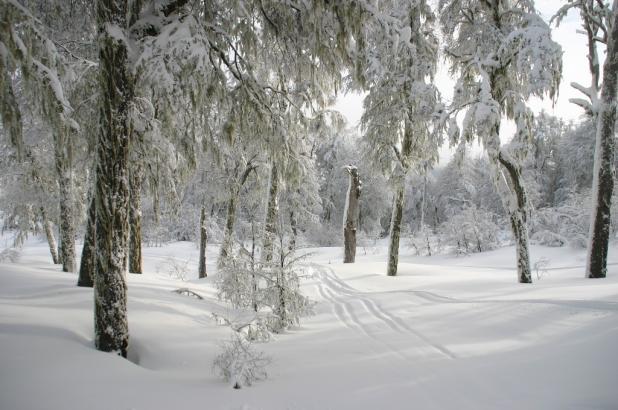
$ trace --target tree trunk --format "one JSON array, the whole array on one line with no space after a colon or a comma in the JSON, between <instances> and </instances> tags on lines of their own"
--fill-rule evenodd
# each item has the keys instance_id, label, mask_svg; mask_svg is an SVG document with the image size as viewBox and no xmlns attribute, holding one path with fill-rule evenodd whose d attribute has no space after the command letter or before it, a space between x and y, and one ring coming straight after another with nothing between
<instances>
[{"instance_id":1,"label":"tree trunk","mask_svg":"<svg viewBox=\"0 0 618 410\"><path fill-rule=\"evenodd\" d=\"M427 182L427 167L424 168L423 184L423 188L421 201L420 218L420 229L424 231L425 223L425 210L426 204Z\"/></svg>"},{"instance_id":2,"label":"tree trunk","mask_svg":"<svg viewBox=\"0 0 618 410\"><path fill-rule=\"evenodd\" d=\"M202 204L200 215L200 233L199 256L199 260L198 277L203 278L207 277L206 264L206 251L207 237L206 214L206 208L204 204Z\"/></svg>"},{"instance_id":3,"label":"tree trunk","mask_svg":"<svg viewBox=\"0 0 618 410\"><path fill-rule=\"evenodd\" d=\"M79 275L77 285L84 287L93 287L94 283L95 268L96 236L96 203L94 195L92 196L88 210L88 216L86 230L80 264Z\"/></svg>"},{"instance_id":4,"label":"tree trunk","mask_svg":"<svg viewBox=\"0 0 618 410\"><path fill-rule=\"evenodd\" d=\"M288 250L293 251L296 247L296 242L298 234L297 219L295 214L293 210L291 210L290 213L290 218L291 236L288 248Z\"/></svg>"},{"instance_id":5,"label":"tree trunk","mask_svg":"<svg viewBox=\"0 0 618 410\"><path fill-rule=\"evenodd\" d=\"M250 160L246 165L244 171L240 177L231 187L226 219L226 224L218 262L218 267L223 267L231 254L233 249L234 235L234 228L235 224L237 203L241 190L248 178L251 172L255 170L256 166Z\"/></svg>"},{"instance_id":6,"label":"tree trunk","mask_svg":"<svg viewBox=\"0 0 618 410\"><path fill-rule=\"evenodd\" d=\"M508 200L507 208L516 245L517 261L518 277L519 283L532 283L532 278L530 266L527 219L528 200L523 183L523 179L520 168L516 166L514 162L500 151L497 159L507 171L510 181L507 185L516 199L515 204Z\"/></svg>"},{"instance_id":7,"label":"tree trunk","mask_svg":"<svg viewBox=\"0 0 618 410\"><path fill-rule=\"evenodd\" d=\"M218 266L223 267L232 253L234 237L234 230L236 215L236 203L238 194L237 190L233 189L229 198L227 210L225 230L218 261Z\"/></svg>"},{"instance_id":8,"label":"tree trunk","mask_svg":"<svg viewBox=\"0 0 618 410\"><path fill-rule=\"evenodd\" d=\"M43 220L43 224L51 254L52 258L54 264L59 264L59 258L57 250L57 244L56 239L54 235L52 222L48 219L44 207L41 207L41 215Z\"/></svg>"},{"instance_id":9,"label":"tree trunk","mask_svg":"<svg viewBox=\"0 0 618 410\"><path fill-rule=\"evenodd\" d=\"M141 211L141 191L143 176L143 169L138 159L131 167L130 172L130 200L129 213L130 235L128 256L129 258L128 265L129 273L142 274L142 246L141 223L142 212Z\"/></svg>"},{"instance_id":10,"label":"tree trunk","mask_svg":"<svg viewBox=\"0 0 618 410\"><path fill-rule=\"evenodd\" d=\"M356 238L358 223L360 204L359 204L361 192L361 182L359 177L357 168L353 166L346 166L345 168L349 175L349 185L346 200L346 205L344 213L344 223L343 227L344 243L344 263L355 263L356 247Z\"/></svg>"},{"instance_id":11,"label":"tree trunk","mask_svg":"<svg viewBox=\"0 0 618 410\"><path fill-rule=\"evenodd\" d=\"M126 252L128 248L129 179L128 164L129 143L131 136L129 118L130 105L134 95L134 87L130 72L127 44L121 37L126 32L127 20L127 0L99 0L97 6L100 81L101 99L100 123L97 141L96 184L96 262L95 285L95 344L97 349L116 353L126 358L129 340L125 270Z\"/></svg>"},{"instance_id":12,"label":"tree trunk","mask_svg":"<svg viewBox=\"0 0 618 410\"><path fill-rule=\"evenodd\" d=\"M611 216L611 201L614 184L614 171L613 167L616 112L616 96L618 89L618 0L614 0L611 31L608 36L607 54L603 69L603 82L597 119L595 155L593 181L593 205L588 247L588 257L586 271L586 278L606 278Z\"/></svg>"},{"instance_id":13,"label":"tree trunk","mask_svg":"<svg viewBox=\"0 0 618 410\"><path fill-rule=\"evenodd\" d=\"M271 170L269 193L263 239L263 260L268 262L272 260L273 252L273 242L277 231L276 226L278 211L278 192L279 188L278 173L276 165L273 163Z\"/></svg>"},{"instance_id":14,"label":"tree trunk","mask_svg":"<svg viewBox=\"0 0 618 410\"><path fill-rule=\"evenodd\" d=\"M251 297L253 310L257 313L259 309L257 299L258 295L258 281L256 275L256 262L255 258L256 240L256 233L255 224L253 220L251 222L251 240L252 238L251 247L251 263L252 285L252 290Z\"/></svg>"},{"instance_id":15,"label":"tree trunk","mask_svg":"<svg viewBox=\"0 0 618 410\"><path fill-rule=\"evenodd\" d=\"M399 246L405 198L405 180L402 180L399 184L395 195L391 220L390 235L390 239L388 253L388 259L387 276L393 276L397 275Z\"/></svg>"},{"instance_id":16,"label":"tree trunk","mask_svg":"<svg viewBox=\"0 0 618 410\"><path fill-rule=\"evenodd\" d=\"M67 129L62 132L54 133L54 146L55 166L58 180L60 196L60 242L62 245L60 249L60 260L63 266L63 271L68 272L74 272L76 267L75 254L75 231L73 209L73 184L72 161L72 148L70 138L70 131Z\"/></svg>"}]
</instances>

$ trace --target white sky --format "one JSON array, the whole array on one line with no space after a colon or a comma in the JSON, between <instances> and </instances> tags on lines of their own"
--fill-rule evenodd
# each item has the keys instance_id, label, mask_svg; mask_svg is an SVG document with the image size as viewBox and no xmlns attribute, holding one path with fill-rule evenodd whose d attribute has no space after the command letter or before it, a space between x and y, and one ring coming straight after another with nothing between
<instances>
[{"instance_id":1,"label":"white sky","mask_svg":"<svg viewBox=\"0 0 618 410\"><path fill-rule=\"evenodd\" d=\"M590 76L587 63L587 51L585 36L576 32L581 27L578 12L571 11L558 28L552 25L552 38L562 46L563 52L563 69L561 83L557 100L554 105L549 99L542 99L535 98L530 101L530 107L536 113L544 109L548 113L567 120L577 120L582 113L582 109L568 101L572 98L583 96L570 86L570 82L578 82L586 86L590 84ZM339 97L334 108L340 111L347 119L349 124L353 126L358 124L363 111L362 106L363 97L358 94L348 94ZM446 66L442 66L436 77L436 84L442 94L447 100L451 98L454 81L449 77ZM558 0L536 0L536 8L547 22L564 2ZM515 126L511 123L505 123L501 130L501 136L503 140L508 140L513 133ZM449 157L448 148L444 148L441 163ZM601 64L604 56L600 56Z\"/></svg>"}]
</instances>

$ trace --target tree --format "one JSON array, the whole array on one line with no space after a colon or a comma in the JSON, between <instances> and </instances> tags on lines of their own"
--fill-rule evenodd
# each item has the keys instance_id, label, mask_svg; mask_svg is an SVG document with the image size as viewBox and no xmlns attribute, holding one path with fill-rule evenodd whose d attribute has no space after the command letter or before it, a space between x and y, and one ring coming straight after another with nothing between
<instances>
[{"instance_id":1,"label":"tree","mask_svg":"<svg viewBox=\"0 0 618 410\"><path fill-rule=\"evenodd\" d=\"M518 278L520 283L531 283L532 279L530 267L527 223L529 210L528 198L523 182L519 160L525 153L530 144L530 127L532 115L526 104L530 96L542 97L546 94L553 98L558 88L561 72L561 49L551 38L551 32L548 26L537 13L531 0L512 2L504 0L483 1L469 0L440 0L439 5L441 13L440 20L445 39L445 53L451 64L451 72L458 74L451 107L441 113L451 143L468 143L476 136L487 152L495 183L509 217L516 246ZM509 153L500 146L500 126L503 115L515 121L517 130L513 139L519 149ZM458 112L465 112L462 124L463 133L460 132L456 117Z\"/></svg>"},{"instance_id":2,"label":"tree","mask_svg":"<svg viewBox=\"0 0 618 410\"><path fill-rule=\"evenodd\" d=\"M608 34L608 44L606 58L603 69L603 84L599 103L596 134L595 159L593 182L593 195L595 203L591 217L586 274L587 278L602 278L606 276L611 216L611 203L614 184L614 163L616 111L616 103L618 87L618 0L614 0L611 23L611 30Z\"/></svg>"},{"instance_id":3,"label":"tree","mask_svg":"<svg viewBox=\"0 0 618 410\"><path fill-rule=\"evenodd\" d=\"M93 287L96 268L96 198L93 191L91 195L86 224L86 231L82 251L77 285L83 287Z\"/></svg>"},{"instance_id":4,"label":"tree","mask_svg":"<svg viewBox=\"0 0 618 410\"><path fill-rule=\"evenodd\" d=\"M358 226L359 204L362 186L357 167L350 165L345 167L346 170L349 175L349 185L346 200L346 205L344 213L343 231L344 237L344 263L354 263L356 254L356 237Z\"/></svg>"},{"instance_id":5,"label":"tree","mask_svg":"<svg viewBox=\"0 0 618 410\"><path fill-rule=\"evenodd\" d=\"M262 256L265 262L271 262L273 255L273 242L277 234L277 225L279 214L279 192L280 176L275 162L271 164L268 194L268 200L266 210L266 216L264 226L264 231L262 247Z\"/></svg>"},{"instance_id":6,"label":"tree","mask_svg":"<svg viewBox=\"0 0 618 410\"><path fill-rule=\"evenodd\" d=\"M386 22L375 19L366 31L367 48L365 66L362 77L369 91L364 103L364 112L361 120L364 130L365 154L375 166L391 179L394 189L393 209L391 221L387 275L394 276L397 272L399 247L405 202L405 180L413 169L425 169L436 160L440 140L433 125L433 114L439 106L439 94L432 80L437 68L437 56L438 46L433 27L435 16L427 1L385 1L380 3L380 14L393 20Z\"/></svg>"},{"instance_id":7,"label":"tree","mask_svg":"<svg viewBox=\"0 0 618 410\"><path fill-rule=\"evenodd\" d=\"M616 95L618 84L618 1L614 1L612 9L606 2L589 0L570 0L568 4L564 5L555 16L559 22L571 8L579 9L588 45L588 65L591 76L591 83L588 88L576 83L570 84L585 95L587 99L570 99L573 103L582 107L596 125L596 136L592 192L594 203L592 210L588 247L588 256L586 268L586 278L602 278L606 277L611 217L611 202L614 184L614 159L616 107ZM603 68L603 80L601 85L600 67L597 44L606 44L607 52Z\"/></svg>"},{"instance_id":8,"label":"tree","mask_svg":"<svg viewBox=\"0 0 618 410\"><path fill-rule=\"evenodd\" d=\"M88 14L85 2L80 1L72 2L70 6L42 1L33 1L31 6L39 11L41 15L36 17L25 7L13 0L2 0L2 38L0 46L3 50L0 66L0 90L3 96L0 103L0 110L5 128L20 160L24 150L24 142L22 134L22 114L16 94L25 95L30 105L34 106L37 115L47 123L53 143L54 165L59 191L60 260L64 271L75 271L75 250L74 246L76 205L75 178L73 173L74 161L80 148L78 133L82 132L78 121L81 111L88 110L87 106L74 110L75 102L80 103L81 91L89 87L93 63L79 56L64 45L66 40L74 36L87 36L82 29L87 26ZM78 31L66 29L66 25L75 10L85 10L75 21ZM15 94L14 81L20 92Z\"/></svg>"},{"instance_id":9,"label":"tree","mask_svg":"<svg viewBox=\"0 0 618 410\"><path fill-rule=\"evenodd\" d=\"M252 172L255 172L258 165L256 164L257 154L248 159L244 154L237 155L235 159L229 159L234 163L227 167L231 172L228 184L229 188L229 197L227 202L226 219L224 230L224 237L221 246L218 263L219 266L223 266L226 260L232 253L234 238L234 231L236 222L237 204L240 198L241 190L247 181Z\"/></svg>"},{"instance_id":10,"label":"tree","mask_svg":"<svg viewBox=\"0 0 618 410\"><path fill-rule=\"evenodd\" d=\"M99 0L97 4L97 22L100 48L99 52L101 99L100 128L97 143L96 183L96 271L94 280L95 304L95 344L98 350L115 352L123 357L127 356L129 337L126 307L125 257L128 247L128 232L129 179L128 164L129 142L131 137L130 108L134 93L134 87L130 66L128 41L126 36L128 9L128 2L120 0Z\"/></svg>"},{"instance_id":11,"label":"tree","mask_svg":"<svg viewBox=\"0 0 618 410\"><path fill-rule=\"evenodd\" d=\"M199 249L199 256L198 277L203 278L207 277L206 262L206 242L207 244L206 207L204 203L201 207L200 214L199 226L200 230Z\"/></svg>"}]
</instances>

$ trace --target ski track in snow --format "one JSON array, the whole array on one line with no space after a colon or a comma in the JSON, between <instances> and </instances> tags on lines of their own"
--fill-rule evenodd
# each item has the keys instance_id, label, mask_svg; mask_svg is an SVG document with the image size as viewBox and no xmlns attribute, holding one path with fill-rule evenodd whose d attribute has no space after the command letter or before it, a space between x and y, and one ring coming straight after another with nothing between
<instances>
[{"instance_id":1,"label":"ski track in snow","mask_svg":"<svg viewBox=\"0 0 618 410\"><path fill-rule=\"evenodd\" d=\"M433 341L422 333L409 325L402 319L387 311L370 298L371 293L358 291L339 279L331 269L318 264L309 264L316 274L318 280L317 289L321 297L332 305L332 310L336 317L345 327L359 331L366 336L387 346L392 352L409 360L400 350L394 348L383 339L374 333L370 327L361 321L354 303L360 304L360 308L376 321L383 324L392 331L399 333L405 333L413 335L441 354L451 359L456 359L456 355L445 347ZM443 302L442 297L426 292L418 292L419 296L432 300L425 296L426 293L435 296L432 301Z\"/></svg>"}]
</instances>

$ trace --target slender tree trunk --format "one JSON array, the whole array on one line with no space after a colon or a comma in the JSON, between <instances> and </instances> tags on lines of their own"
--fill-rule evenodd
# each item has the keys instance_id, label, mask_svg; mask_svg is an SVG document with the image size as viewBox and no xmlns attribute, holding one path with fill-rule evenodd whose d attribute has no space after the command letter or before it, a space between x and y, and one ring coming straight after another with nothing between
<instances>
[{"instance_id":1,"label":"slender tree trunk","mask_svg":"<svg viewBox=\"0 0 618 410\"><path fill-rule=\"evenodd\" d=\"M387 276L395 276L397 273L399 248L401 229L405 199L405 187L404 180L402 180L397 188L395 195L391 220L390 235L390 239L388 253L388 259Z\"/></svg>"},{"instance_id":2,"label":"slender tree trunk","mask_svg":"<svg viewBox=\"0 0 618 410\"><path fill-rule=\"evenodd\" d=\"M93 287L94 283L95 267L96 262L95 258L96 254L96 201L93 194L88 209L88 216L85 237L81 257L79 275L77 285L84 287Z\"/></svg>"},{"instance_id":3,"label":"slender tree trunk","mask_svg":"<svg viewBox=\"0 0 618 410\"><path fill-rule=\"evenodd\" d=\"M241 190L248 178L251 172L256 168L250 160L246 165L244 170L240 178L231 187L228 204L225 229L218 262L218 266L220 267L224 266L227 260L231 254L233 249L234 235L234 230L236 215L237 202L239 198Z\"/></svg>"},{"instance_id":4,"label":"slender tree trunk","mask_svg":"<svg viewBox=\"0 0 618 410\"><path fill-rule=\"evenodd\" d=\"M290 219L291 235L290 242L288 248L291 252L292 251L296 248L296 243L298 232L297 225L297 221L295 213L292 209L290 212Z\"/></svg>"},{"instance_id":5,"label":"slender tree trunk","mask_svg":"<svg viewBox=\"0 0 618 410\"><path fill-rule=\"evenodd\" d=\"M251 247L251 254L252 288L252 293L251 295L253 311L258 312L258 303L257 299L258 291L258 282L255 271L256 267L255 253L256 243L256 233L255 224L253 220L251 222L251 240L252 238Z\"/></svg>"},{"instance_id":6,"label":"slender tree trunk","mask_svg":"<svg viewBox=\"0 0 618 410\"><path fill-rule=\"evenodd\" d=\"M62 132L54 134L54 144L55 164L58 180L60 195L60 242L62 245L60 251L60 260L63 266L63 271L68 272L74 272L76 268L75 253L75 231L73 209L73 183L72 160L72 148L70 138L70 131L67 129Z\"/></svg>"},{"instance_id":7,"label":"slender tree trunk","mask_svg":"<svg viewBox=\"0 0 618 410\"><path fill-rule=\"evenodd\" d=\"M420 216L420 228L424 230L425 220L425 214L427 185L427 168L426 166L424 170L423 183L423 187L421 203Z\"/></svg>"},{"instance_id":8,"label":"slender tree trunk","mask_svg":"<svg viewBox=\"0 0 618 410\"><path fill-rule=\"evenodd\" d=\"M128 247L129 228L128 224L129 202L128 148L131 135L129 120L129 107L134 95L134 87L130 72L127 43L118 37L126 32L127 22L127 0L98 0L97 12L101 98L100 124L97 141L96 184L96 262L95 285L95 344L98 350L115 352L123 357L127 356L129 337L127 314L127 300L124 264Z\"/></svg>"},{"instance_id":9,"label":"slender tree trunk","mask_svg":"<svg viewBox=\"0 0 618 410\"><path fill-rule=\"evenodd\" d=\"M357 168L353 166L346 166L345 168L349 175L349 185L346 200L346 207L344 213L343 233L344 239L344 263L355 263L356 247L356 238L358 223L360 204L359 204L361 192L361 183Z\"/></svg>"},{"instance_id":10,"label":"slender tree trunk","mask_svg":"<svg viewBox=\"0 0 618 410\"><path fill-rule=\"evenodd\" d=\"M141 206L141 192L143 176L143 170L140 162L137 159L134 164L130 167L130 196L129 217L130 231L129 250L128 255L129 259L128 263L129 273L141 274L143 270L142 265L142 245L141 222L142 215Z\"/></svg>"},{"instance_id":11,"label":"slender tree trunk","mask_svg":"<svg viewBox=\"0 0 618 410\"><path fill-rule=\"evenodd\" d=\"M54 264L59 264L59 258L57 250L57 244L56 239L54 235L52 222L48 218L44 207L41 207L41 214L43 221L44 228L49 247L52 258Z\"/></svg>"},{"instance_id":12,"label":"slender tree trunk","mask_svg":"<svg viewBox=\"0 0 618 410\"><path fill-rule=\"evenodd\" d=\"M223 267L232 253L234 237L234 230L236 215L236 203L238 195L238 191L233 188L228 203L224 235L219 255L218 266Z\"/></svg>"},{"instance_id":13,"label":"slender tree trunk","mask_svg":"<svg viewBox=\"0 0 618 410\"><path fill-rule=\"evenodd\" d=\"M201 207L200 218L200 233L199 256L199 260L198 277L203 278L207 277L206 264L206 251L207 237L206 214L206 208L203 203Z\"/></svg>"},{"instance_id":14,"label":"slender tree trunk","mask_svg":"<svg viewBox=\"0 0 618 410\"><path fill-rule=\"evenodd\" d=\"M528 201L525 189L523 183L523 179L520 168L509 158L500 151L497 158L499 162L506 170L510 180L508 186L511 191L510 195L515 197L515 202L509 200L506 207L508 212L516 245L517 259L518 279L520 283L532 283L532 278L530 266L527 218Z\"/></svg>"},{"instance_id":15,"label":"slender tree trunk","mask_svg":"<svg viewBox=\"0 0 618 410\"><path fill-rule=\"evenodd\" d=\"M390 233L390 240L388 254L387 276L393 276L397 275L399 247L405 200L405 183L407 174L410 168L410 157L412 153L413 137L413 123L408 118L405 122L404 136L402 142L401 151L399 159L403 173L399 178L398 184L395 195L391 220ZM416 17L412 16L412 23L416 22ZM414 28L413 24L411 27Z\"/></svg>"},{"instance_id":16,"label":"slender tree trunk","mask_svg":"<svg viewBox=\"0 0 618 410\"><path fill-rule=\"evenodd\" d=\"M614 169L613 165L614 157L616 110L616 97L618 90L618 0L614 0L611 31L608 36L608 42L607 53L603 68L603 81L599 111L597 115L595 155L593 181L593 205L588 247L588 257L586 271L586 278L605 278L607 271L607 258L610 233L611 211L611 202L614 184Z\"/></svg>"},{"instance_id":17,"label":"slender tree trunk","mask_svg":"<svg viewBox=\"0 0 618 410\"><path fill-rule=\"evenodd\" d=\"M271 170L269 193L264 231L263 240L263 260L268 262L272 260L273 252L273 243L276 233L276 226L278 211L278 194L279 188L278 173L276 165L273 163Z\"/></svg>"}]
</instances>

